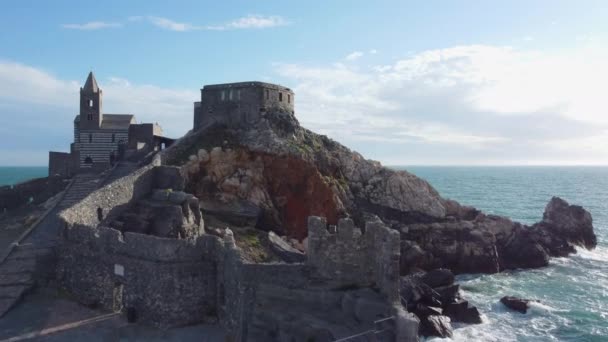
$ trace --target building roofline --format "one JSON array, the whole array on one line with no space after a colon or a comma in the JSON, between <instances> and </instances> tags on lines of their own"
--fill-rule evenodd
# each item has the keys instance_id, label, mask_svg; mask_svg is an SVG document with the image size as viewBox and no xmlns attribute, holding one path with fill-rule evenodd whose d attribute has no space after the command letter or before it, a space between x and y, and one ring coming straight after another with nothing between
<instances>
[{"instance_id":1,"label":"building roofline","mask_svg":"<svg viewBox=\"0 0 608 342\"><path fill-rule=\"evenodd\" d=\"M226 88L237 88L254 87L258 87L274 89L278 89L286 91L293 92L290 88L281 85L263 82L257 81L248 81L246 82L224 83L220 84L216 84L204 85L201 90L219 89Z\"/></svg>"}]
</instances>

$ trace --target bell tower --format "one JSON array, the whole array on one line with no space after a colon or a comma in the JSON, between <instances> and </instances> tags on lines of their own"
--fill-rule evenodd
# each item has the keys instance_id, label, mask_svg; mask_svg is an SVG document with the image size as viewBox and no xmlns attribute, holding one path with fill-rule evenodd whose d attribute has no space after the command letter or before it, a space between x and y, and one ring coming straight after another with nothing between
<instances>
[{"instance_id":1,"label":"bell tower","mask_svg":"<svg viewBox=\"0 0 608 342\"><path fill-rule=\"evenodd\" d=\"M99 129L103 120L102 115L102 90L100 89L92 72L90 72L84 86L80 88L80 129L83 130Z\"/></svg>"}]
</instances>

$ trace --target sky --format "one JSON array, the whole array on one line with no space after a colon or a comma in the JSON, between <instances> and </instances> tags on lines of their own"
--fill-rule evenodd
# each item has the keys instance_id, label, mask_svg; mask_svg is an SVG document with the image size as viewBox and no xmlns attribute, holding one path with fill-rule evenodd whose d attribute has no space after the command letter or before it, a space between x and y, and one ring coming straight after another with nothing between
<instances>
[{"instance_id":1,"label":"sky","mask_svg":"<svg viewBox=\"0 0 608 342\"><path fill-rule=\"evenodd\" d=\"M200 88L206 84L258 80L286 85L295 91L296 116L303 126L330 137L370 158L388 165L608 165L608 117L604 101L608 96L608 1L513 0L505 1L357 1L353 0L311 1L67 1L1 0L0 21L0 166L48 165L48 150L68 151L73 138L73 120L79 109L79 89L92 69L104 94L104 113L134 113L140 122L159 122L169 137L180 137L192 128L193 102L200 100Z\"/></svg>"}]
</instances>

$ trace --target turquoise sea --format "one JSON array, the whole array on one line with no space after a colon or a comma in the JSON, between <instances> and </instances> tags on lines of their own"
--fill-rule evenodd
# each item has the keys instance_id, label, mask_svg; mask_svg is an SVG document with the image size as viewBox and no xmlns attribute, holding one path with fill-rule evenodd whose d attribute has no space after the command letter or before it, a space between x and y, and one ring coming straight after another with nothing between
<instances>
[{"instance_id":1,"label":"turquoise sea","mask_svg":"<svg viewBox=\"0 0 608 342\"><path fill-rule=\"evenodd\" d=\"M591 212L599 246L593 251L579 250L578 254L567 258L554 258L548 267L534 270L522 270L490 275L464 275L458 277L465 297L477 306L484 315L484 324L462 326L454 330L454 341L608 341L608 167L401 167L429 181L444 196L468 205L472 205L488 213L504 215L522 223L531 224L541 219L545 206L552 196L560 196L572 204L579 204ZM526 315L506 310L498 300L505 295L513 295L525 298L541 300Z\"/></svg>"},{"instance_id":2,"label":"turquoise sea","mask_svg":"<svg viewBox=\"0 0 608 342\"><path fill-rule=\"evenodd\" d=\"M0 186L8 185L12 185L35 178L44 177L48 175L48 168L44 166L38 167L14 167L0 167Z\"/></svg>"},{"instance_id":3,"label":"turquoise sea","mask_svg":"<svg viewBox=\"0 0 608 342\"><path fill-rule=\"evenodd\" d=\"M544 207L553 195L559 196L574 204L582 205L592 214L596 233L598 237L598 247L593 251L580 250L578 254L570 257L553 259L549 267L533 270L512 271L493 275L463 275L458 277L466 298L476 305L484 315L484 324L456 326L453 341L608 341L608 167L398 167L407 170L427 180L444 196L478 208L487 213L504 215L522 223L531 224L541 219ZM12 184L29 179L46 175L46 167L0 167L0 185ZM506 310L498 300L505 295L513 295L541 301L527 315Z\"/></svg>"}]
</instances>

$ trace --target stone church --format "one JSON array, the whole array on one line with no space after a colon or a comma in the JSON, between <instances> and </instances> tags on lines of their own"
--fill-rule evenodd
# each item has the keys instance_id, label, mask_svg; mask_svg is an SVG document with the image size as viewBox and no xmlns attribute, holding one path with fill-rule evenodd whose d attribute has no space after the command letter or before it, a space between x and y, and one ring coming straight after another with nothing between
<instances>
[{"instance_id":1,"label":"stone church","mask_svg":"<svg viewBox=\"0 0 608 342\"><path fill-rule=\"evenodd\" d=\"M119 158L123 158L125 153L128 149L148 152L159 149L161 145L171 139L163 138L161 127L157 124L137 124L133 114L113 114L103 113L103 92L96 80L94 74L90 72L83 87L80 88L80 111L74 120L74 142L70 145L70 153L50 151L49 156L49 176L58 175L68 177L80 172L93 171L97 172L102 171L114 165Z\"/></svg>"}]
</instances>

